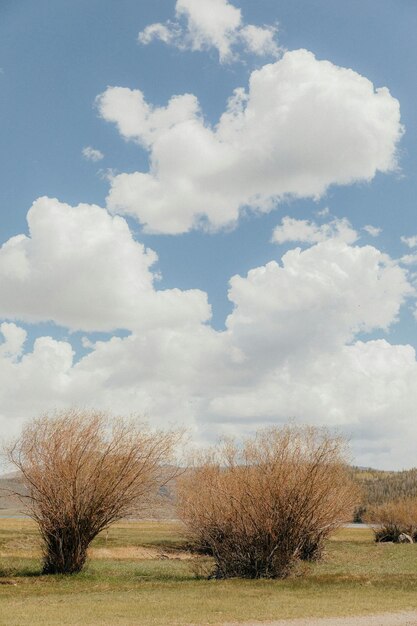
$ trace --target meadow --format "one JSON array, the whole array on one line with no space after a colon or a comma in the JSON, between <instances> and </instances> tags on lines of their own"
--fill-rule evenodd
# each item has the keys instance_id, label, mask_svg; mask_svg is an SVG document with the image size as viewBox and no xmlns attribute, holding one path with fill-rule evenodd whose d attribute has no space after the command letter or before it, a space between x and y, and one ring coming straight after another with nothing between
<instances>
[{"instance_id":1,"label":"meadow","mask_svg":"<svg viewBox=\"0 0 417 626\"><path fill-rule=\"evenodd\" d=\"M196 557L187 552L182 526L174 522L147 522L127 521L116 525L95 540L90 550L88 565L82 573L69 576L40 574L39 544L36 526L28 519L0 519L0 624L10 626L46 626L69 625L73 626L208 625L312 616L359 615L417 609L417 545L374 544L371 530L365 528L341 529L327 542L324 561L316 564L303 564L301 572L286 580L206 580L211 563L207 557Z\"/></svg>"}]
</instances>

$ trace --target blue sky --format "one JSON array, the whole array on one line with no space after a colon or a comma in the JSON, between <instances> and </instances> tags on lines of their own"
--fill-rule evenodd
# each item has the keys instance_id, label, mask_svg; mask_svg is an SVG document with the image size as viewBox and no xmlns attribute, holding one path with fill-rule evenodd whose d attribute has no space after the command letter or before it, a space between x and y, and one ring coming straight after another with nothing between
<instances>
[{"instance_id":1,"label":"blue sky","mask_svg":"<svg viewBox=\"0 0 417 626\"><path fill-rule=\"evenodd\" d=\"M415 212L417 151L416 86L415 82L417 9L413 1L256 0L216 0L205 13L206 0L108 0L2 1L0 5L0 164L3 182L0 188L1 243L28 231L27 214L33 202L31 237L0 255L0 287L2 291L3 375L10 391L0 398L0 423L7 432L15 432L26 416L52 407L79 404L147 415L156 424L184 422L201 442L223 434L243 434L261 426L291 418L341 429L351 438L356 462L389 468L416 465L406 436L392 435L396 422L408 434L416 429L414 413L417 371L413 349L417 347L414 289L414 249L400 239L417 235ZM237 110L246 134L228 122L217 126L235 89L246 93ZM289 95L281 104L293 117L293 133L287 137L276 112L285 82ZM283 272L267 264L275 262L282 268L281 256L289 251L291 260ZM191 94L179 101L180 114L168 105L174 95ZM289 217L299 239L289 236L282 218ZM102 153L97 161L82 155L86 146ZM102 207L102 212L74 210L80 203ZM299 95L298 84L313 85L309 96ZM144 37L151 24L159 24L158 36ZM159 109L169 118L169 127L152 114ZM356 235L339 234L347 219ZM258 77L258 97L247 85ZM208 29L213 15L220 20L214 30ZM402 131L396 116L396 100L400 106ZM293 53L302 48L313 54L302 56ZM37 198L57 198L55 205ZM383 97L374 89L389 88ZM379 233L362 230L371 224ZM146 176L137 183L136 171Z\"/></svg>"}]
</instances>

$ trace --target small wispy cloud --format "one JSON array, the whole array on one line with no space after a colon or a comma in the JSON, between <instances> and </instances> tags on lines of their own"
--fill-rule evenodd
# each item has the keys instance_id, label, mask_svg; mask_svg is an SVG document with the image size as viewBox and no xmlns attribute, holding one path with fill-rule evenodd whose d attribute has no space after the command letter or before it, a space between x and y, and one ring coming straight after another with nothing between
<instances>
[{"instance_id":1,"label":"small wispy cloud","mask_svg":"<svg viewBox=\"0 0 417 626\"><path fill-rule=\"evenodd\" d=\"M409 255L405 255L400 258L400 262L405 265L416 265L417 263L417 254L407 254Z\"/></svg>"},{"instance_id":2,"label":"small wispy cloud","mask_svg":"<svg viewBox=\"0 0 417 626\"><path fill-rule=\"evenodd\" d=\"M407 236L401 236L401 241L405 244L410 248L412 248L417 247L417 235L413 235L415 236L405 237Z\"/></svg>"},{"instance_id":3,"label":"small wispy cloud","mask_svg":"<svg viewBox=\"0 0 417 626\"><path fill-rule=\"evenodd\" d=\"M319 217L326 217L330 215L330 212L329 207L324 207L324 208L316 212L316 215Z\"/></svg>"},{"instance_id":4,"label":"small wispy cloud","mask_svg":"<svg viewBox=\"0 0 417 626\"><path fill-rule=\"evenodd\" d=\"M373 237L376 237L380 235L382 231L382 229L378 227L376 227L372 225L368 225L364 226L362 230L363 230Z\"/></svg>"},{"instance_id":5,"label":"small wispy cloud","mask_svg":"<svg viewBox=\"0 0 417 626\"><path fill-rule=\"evenodd\" d=\"M82 153L83 157L87 160L94 162L101 161L104 157L104 155L100 150L92 148L91 146L87 146L83 148Z\"/></svg>"},{"instance_id":6,"label":"small wispy cloud","mask_svg":"<svg viewBox=\"0 0 417 626\"><path fill-rule=\"evenodd\" d=\"M358 236L357 232L352 228L350 223L346 218L336 219L328 223L319 226L314 222L295 219L287 216L282 219L281 224L277 226L274 230L272 238L272 242L279 244L290 242L296 242L312 244L319 243L331 239L339 240L349 244L353 243L357 240Z\"/></svg>"},{"instance_id":7,"label":"small wispy cloud","mask_svg":"<svg viewBox=\"0 0 417 626\"><path fill-rule=\"evenodd\" d=\"M98 170L97 175L103 180L111 182L119 172L116 169L112 168L102 168Z\"/></svg>"}]
</instances>

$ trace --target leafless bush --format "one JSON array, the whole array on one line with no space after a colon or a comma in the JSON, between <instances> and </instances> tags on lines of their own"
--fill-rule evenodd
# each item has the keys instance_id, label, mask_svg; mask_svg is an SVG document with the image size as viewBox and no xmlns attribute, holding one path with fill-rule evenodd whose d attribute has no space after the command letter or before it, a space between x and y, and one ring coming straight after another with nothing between
<instances>
[{"instance_id":1,"label":"leafless bush","mask_svg":"<svg viewBox=\"0 0 417 626\"><path fill-rule=\"evenodd\" d=\"M179 515L186 525L192 545L200 552L212 553L215 563L215 576L221 578L237 576L250 578L287 576L301 559L316 559L320 557L324 541L331 532L351 517L358 495L345 463L345 445L341 439L332 437L326 431L309 427L288 426L261 431L253 438L245 441L242 447L229 441L202 454L195 460L193 469L180 478L178 485L178 499Z\"/></svg>"},{"instance_id":2,"label":"leafless bush","mask_svg":"<svg viewBox=\"0 0 417 626\"><path fill-rule=\"evenodd\" d=\"M403 498L376 506L369 510L366 517L366 521L372 524L376 542L391 542L398 543L402 534L409 535L415 542L417 539L417 498Z\"/></svg>"},{"instance_id":3,"label":"leafless bush","mask_svg":"<svg viewBox=\"0 0 417 626\"><path fill-rule=\"evenodd\" d=\"M111 419L100 411L67 410L33 420L24 429L20 437L6 449L8 458L20 471L27 488L27 494L24 498L28 514L39 526L43 548L43 573L72 573L80 571L85 564L88 546L98 533L115 522L141 508L148 507L158 490L178 473L173 457L175 447L181 436L179 432L152 432L144 426L135 425L134 421L121 418Z\"/></svg>"}]
</instances>

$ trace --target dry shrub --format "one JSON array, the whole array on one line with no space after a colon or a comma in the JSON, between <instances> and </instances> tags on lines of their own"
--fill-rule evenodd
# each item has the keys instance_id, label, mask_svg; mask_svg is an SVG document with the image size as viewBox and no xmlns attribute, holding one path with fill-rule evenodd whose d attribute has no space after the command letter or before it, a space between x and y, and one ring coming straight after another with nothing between
<instances>
[{"instance_id":1,"label":"dry shrub","mask_svg":"<svg viewBox=\"0 0 417 626\"><path fill-rule=\"evenodd\" d=\"M247 439L241 447L232 441L226 442L202 454L194 461L193 468L178 480L178 514L187 527L191 544L200 553L211 553L215 562L214 577L279 578L287 576L302 559L316 559L320 557L324 541L332 531L350 518L358 497L357 488L351 481L349 471L345 464L345 444L341 439L332 437L325 430L308 427L289 426L261 431L253 438Z\"/></svg>"},{"instance_id":2,"label":"dry shrub","mask_svg":"<svg viewBox=\"0 0 417 626\"><path fill-rule=\"evenodd\" d=\"M366 516L365 521L369 522L373 527L376 542L393 542L398 543L401 534L408 534L415 542L417 539L417 498L403 498L376 506L369 510Z\"/></svg>"},{"instance_id":3,"label":"dry shrub","mask_svg":"<svg viewBox=\"0 0 417 626\"><path fill-rule=\"evenodd\" d=\"M88 546L98 533L123 517L150 506L158 490L178 473L173 455L181 434L177 432L152 432L142 425L138 426L134 421L121 418L110 419L106 414L97 411L68 410L34 419L23 430L21 435L7 450L8 459L20 470L28 492L24 498L28 515L38 524L43 542L43 573L78 573L85 564Z\"/></svg>"}]
</instances>

